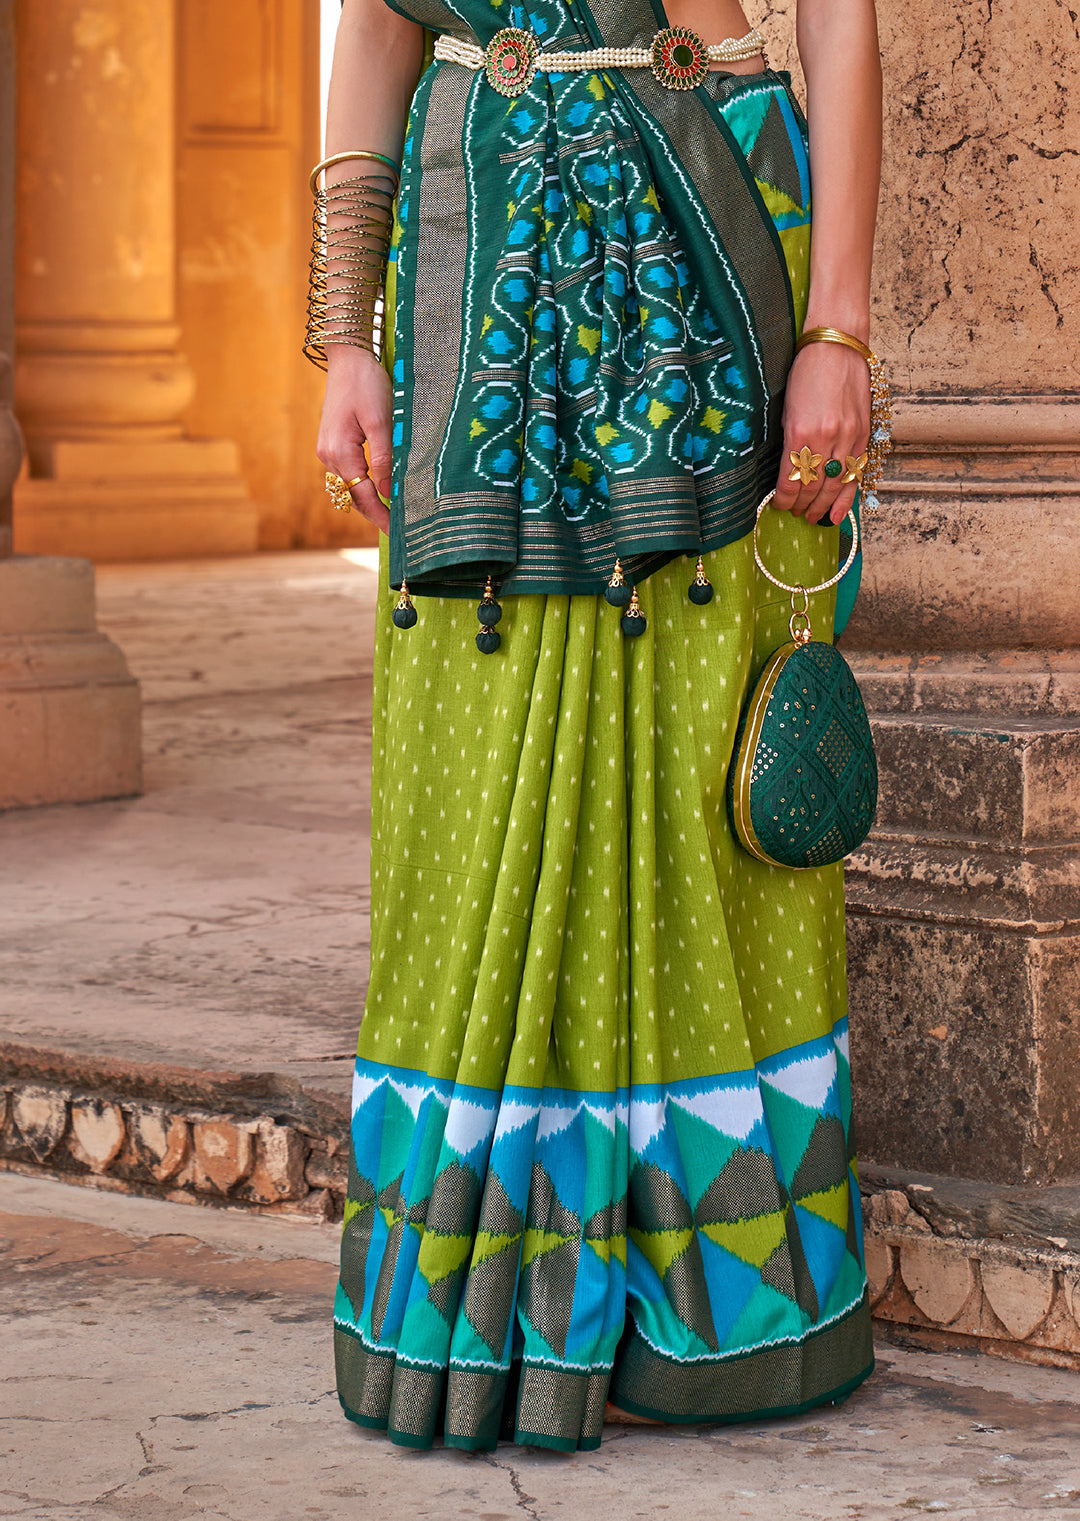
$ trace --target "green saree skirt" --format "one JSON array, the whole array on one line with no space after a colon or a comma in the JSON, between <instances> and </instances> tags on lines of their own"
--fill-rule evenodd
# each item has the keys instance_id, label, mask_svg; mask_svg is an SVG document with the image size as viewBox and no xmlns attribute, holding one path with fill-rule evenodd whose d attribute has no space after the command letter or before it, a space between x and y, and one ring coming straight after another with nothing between
<instances>
[{"instance_id":1,"label":"green saree skirt","mask_svg":"<svg viewBox=\"0 0 1080 1521\"><path fill-rule=\"evenodd\" d=\"M457 599L423 599L417 626L403 635L382 615L376 641L371 980L359 1043L353 1099L353 1150L336 1315L339 1393L347 1415L406 1444L491 1448L499 1437L568 1450L598 1446L605 1404L677 1422L720 1421L797 1411L848 1393L872 1367L856 1178L850 1144L842 866L790 873L755 861L734 842L723 791L741 702L756 671L787 634L788 601L755 572L749 539L705 559L717 596L703 608L686 599L693 562L675 561L639 588L649 633L631 641L602 597L515 597L498 660L476 652L474 608ZM822 580L835 562L835 534L774 514L764 520L765 551L794 578Z\"/></svg>"}]
</instances>

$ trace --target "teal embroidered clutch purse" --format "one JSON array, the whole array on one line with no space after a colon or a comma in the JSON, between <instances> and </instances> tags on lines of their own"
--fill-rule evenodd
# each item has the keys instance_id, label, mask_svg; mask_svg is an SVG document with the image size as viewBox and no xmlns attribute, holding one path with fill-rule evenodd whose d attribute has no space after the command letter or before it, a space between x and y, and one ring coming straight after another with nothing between
<instances>
[{"instance_id":1,"label":"teal embroidered clutch purse","mask_svg":"<svg viewBox=\"0 0 1080 1521\"><path fill-rule=\"evenodd\" d=\"M834 645L813 639L808 610L810 595L834 585L859 550L858 524L853 522L853 544L847 562L835 578L817 587L790 586L774 578L759 558L755 534L755 560L768 579L792 594L791 640L772 653L757 681L741 717L727 789L728 812L733 829L742 846L757 859L790 868L815 868L838 860L862 844L872 825L877 803L878 773L871 729L859 689L850 667ZM771 493L758 508L758 516L771 499Z\"/></svg>"}]
</instances>

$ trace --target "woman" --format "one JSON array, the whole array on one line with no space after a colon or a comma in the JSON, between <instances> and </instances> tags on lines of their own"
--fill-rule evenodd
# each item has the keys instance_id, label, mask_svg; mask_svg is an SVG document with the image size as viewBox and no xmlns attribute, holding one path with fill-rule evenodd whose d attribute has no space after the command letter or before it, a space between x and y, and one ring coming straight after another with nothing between
<instances>
[{"instance_id":1,"label":"woman","mask_svg":"<svg viewBox=\"0 0 1080 1521\"><path fill-rule=\"evenodd\" d=\"M784 78L766 69L756 45L701 48L749 33L737 0L556 0L344 0L330 100L327 148L329 189L364 204L360 253L331 268L327 396L317 452L360 510L390 536L383 569L401 597L377 628L372 866L372 964L354 1083L353 1154L336 1313L339 1394L348 1417L408 1445L491 1449L499 1437L566 1450L598 1446L606 1407L673 1422L755 1419L844 1398L873 1367L849 1116L842 866L791 872L755 861L737 846L724 810L725 779L743 699L767 655L787 637L788 602L754 567L751 531L759 499L776 487L759 539L774 569L807 584L829 576L870 430L869 283L880 152L880 74L873 0L799 0L798 38L809 90L810 140ZM349 304L348 278L369 276L403 154L395 246L387 280L393 382L370 350L370 285ZM649 68L625 53L547 65L552 54L651 47ZM811 342L792 357L802 326L841 329L857 343ZM830 637L831 600L813 608L817 638Z\"/></svg>"}]
</instances>

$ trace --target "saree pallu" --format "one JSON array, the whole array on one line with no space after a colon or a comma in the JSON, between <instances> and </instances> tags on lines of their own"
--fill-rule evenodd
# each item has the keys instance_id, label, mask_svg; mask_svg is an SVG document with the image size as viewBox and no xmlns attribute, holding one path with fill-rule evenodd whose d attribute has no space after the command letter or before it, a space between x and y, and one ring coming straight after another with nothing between
<instances>
[{"instance_id":1,"label":"saree pallu","mask_svg":"<svg viewBox=\"0 0 1080 1521\"><path fill-rule=\"evenodd\" d=\"M757 573L746 534L704 556L716 597L702 608L686 598L693 562L671 556L638 586L648 634L626 640L616 610L596 595L526 593L508 600L499 655L477 654L475 612L456 595L418 597L419 623L404 635L379 618L375 657L371 973L354 1078L349 1186L335 1314L338 1390L346 1415L406 1445L491 1449L500 1437L568 1451L599 1446L606 1403L674 1422L742 1420L843 1399L872 1369L848 1070L842 867L792 873L756 862L736 845L728 824L723 793L741 702L765 659L787 636L788 601ZM702 88L748 162L785 87L775 76L712 76ZM837 533L768 513L762 525L763 550L781 575L812 583L836 566ZM763 173L786 159L772 146L758 187L788 239L790 289L805 299L810 200L789 206ZM797 174L805 175L805 145L793 119L784 135ZM814 605L816 636L828 638L829 598Z\"/></svg>"},{"instance_id":2,"label":"saree pallu","mask_svg":"<svg viewBox=\"0 0 1080 1521\"><path fill-rule=\"evenodd\" d=\"M721 107L714 85L673 93L644 69L538 75L523 93L508 100L479 71L441 62L426 70L416 92L403 159L395 269L395 464L391 508L391 581L420 591L476 593L491 573L501 592L602 592L618 556L629 579L640 579L677 554L715 548L744 536L779 467L783 392L805 295L809 186L799 108L777 74ZM530 29L548 49L647 43L660 25L648 0L610 0L610 4L538 0L528 7L467 0L451 9L439 0L394 1L396 9L461 39L485 44L507 24Z\"/></svg>"}]
</instances>

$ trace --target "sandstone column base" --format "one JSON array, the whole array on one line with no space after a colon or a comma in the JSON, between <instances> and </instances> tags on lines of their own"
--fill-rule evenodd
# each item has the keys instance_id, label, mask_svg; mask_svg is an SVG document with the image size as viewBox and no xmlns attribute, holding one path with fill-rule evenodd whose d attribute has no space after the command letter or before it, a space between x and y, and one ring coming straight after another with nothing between
<instances>
[{"instance_id":1,"label":"sandstone column base","mask_svg":"<svg viewBox=\"0 0 1080 1521\"><path fill-rule=\"evenodd\" d=\"M866 587L843 639L874 725L882 779L875 831L848 862L853 1081L861 1155L878 1164L1009 1184L1046 1184L1080 1171L1080 659L1074 568L1080 545L1080 397L950 397L898 402L899 443L886 487L888 510L868 523Z\"/></svg>"},{"instance_id":2,"label":"sandstone column base","mask_svg":"<svg viewBox=\"0 0 1080 1521\"><path fill-rule=\"evenodd\" d=\"M1080 654L1066 651L995 650L883 656L851 654L874 725L882 778L875 831L847 864L853 1070L860 1150L877 1164L1013 1184L1044 1184L1080 1170L1080 835Z\"/></svg>"},{"instance_id":3,"label":"sandstone column base","mask_svg":"<svg viewBox=\"0 0 1080 1521\"><path fill-rule=\"evenodd\" d=\"M0 808L98 800L137 793L141 783L141 706L139 689L119 648L96 628L93 566L85 560L20 556L0 561Z\"/></svg>"},{"instance_id":4,"label":"sandstone column base","mask_svg":"<svg viewBox=\"0 0 1080 1521\"><path fill-rule=\"evenodd\" d=\"M241 475L237 446L229 440L175 440L62 441L48 448L47 475L28 478L16 485L14 496L14 543L19 553L37 555L79 555L95 561L130 561L250 553L258 548L257 510Z\"/></svg>"}]
</instances>

